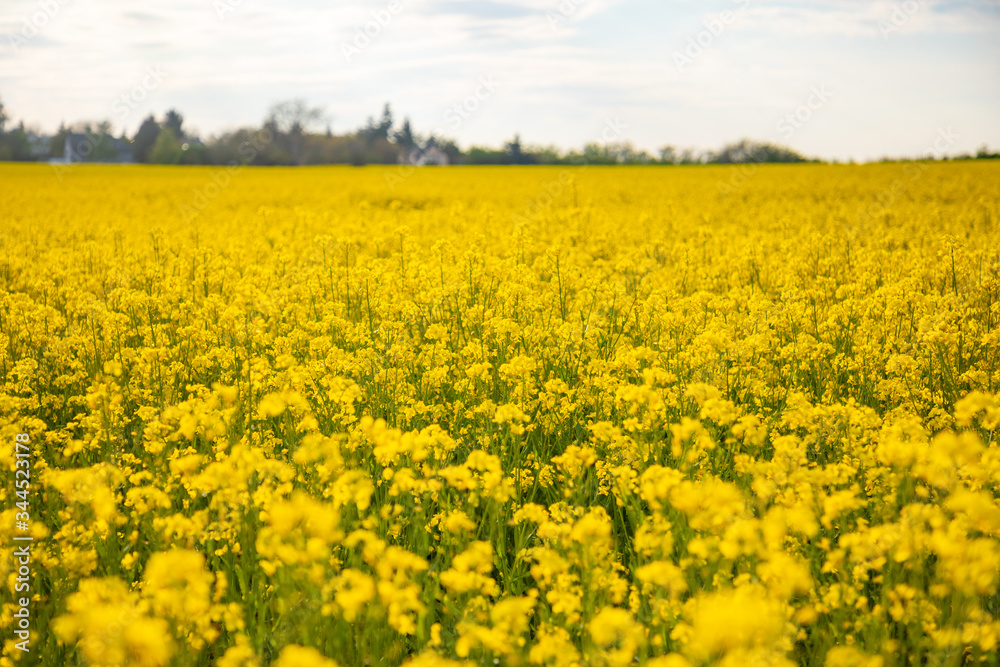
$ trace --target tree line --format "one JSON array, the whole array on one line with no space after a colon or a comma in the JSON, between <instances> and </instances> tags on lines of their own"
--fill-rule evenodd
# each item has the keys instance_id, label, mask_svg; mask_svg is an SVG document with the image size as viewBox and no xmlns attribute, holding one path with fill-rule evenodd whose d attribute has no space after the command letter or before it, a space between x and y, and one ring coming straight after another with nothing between
<instances>
[{"instance_id":1,"label":"tree line","mask_svg":"<svg viewBox=\"0 0 1000 667\"><path fill-rule=\"evenodd\" d=\"M748 139L726 145L717 151L701 151L665 146L654 155L634 147L629 141L587 143L581 150L563 151L553 146L523 146L519 134L499 147L473 146L464 151L449 138L415 132L408 117L398 124L388 103L378 118L370 117L362 128L336 136L330 129L320 130L324 117L322 109L310 107L302 100L292 100L272 106L260 128L242 128L203 139L190 132L180 111L168 110L159 120L152 114L143 120L134 136L114 136L111 122L63 124L51 138L27 130L22 122L7 130L8 117L0 101L0 161L58 160L65 155L67 136L72 133L86 135L86 155L76 156L88 162L120 161L123 149L138 163L179 165L206 165L245 164L279 166L334 164L398 164L432 152L452 164L487 165L559 165L788 163L812 161L789 148ZM975 154L958 158L1000 158L984 146Z\"/></svg>"}]
</instances>

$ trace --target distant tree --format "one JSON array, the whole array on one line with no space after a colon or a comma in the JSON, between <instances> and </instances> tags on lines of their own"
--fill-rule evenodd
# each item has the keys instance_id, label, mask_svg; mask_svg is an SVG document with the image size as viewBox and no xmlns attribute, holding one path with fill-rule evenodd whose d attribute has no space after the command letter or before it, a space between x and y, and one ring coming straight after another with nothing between
<instances>
[{"instance_id":1,"label":"distant tree","mask_svg":"<svg viewBox=\"0 0 1000 667\"><path fill-rule=\"evenodd\" d=\"M370 145L380 140L388 141L390 137L391 132L394 122L390 104L386 103L380 118L377 122L370 116L366 125L358 134L362 138Z\"/></svg>"},{"instance_id":2,"label":"distant tree","mask_svg":"<svg viewBox=\"0 0 1000 667\"><path fill-rule=\"evenodd\" d=\"M519 134L515 134L513 139L505 144L504 148L509 158L510 164L526 164L526 157L523 151Z\"/></svg>"},{"instance_id":3,"label":"distant tree","mask_svg":"<svg viewBox=\"0 0 1000 667\"><path fill-rule=\"evenodd\" d=\"M262 151L270 147L270 142L264 141L265 134L261 131L245 128L222 134L206 143L205 160L206 164L227 164L231 163L246 164L267 164L266 160L261 155Z\"/></svg>"},{"instance_id":4,"label":"distant tree","mask_svg":"<svg viewBox=\"0 0 1000 667\"><path fill-rule=\"evenodd\" d=\"M682 150L679 160L679 164L685 165L698 164L703 161L702 157L695 153L694 149L686 148Z\"/></svg>"},{"instance_id":5,"label":"distant tree","mask_svg":"<svg viewBox=\"0 0 1000 667\"><path fill-rule=\"evenodd\" d=\"M455 142L451 140L446 139L439 141L439 147L445 154L448 158L450 164L458 164L462 162L463 155L461 150Z\"/></svg>"},{"instance_id":6,"label":"distant tree","mask_svg":"<svg viewBox=\"0 0 1000 667\"><path fill-rule=\"evenodd\" d=\"M274 126L278 132L285 134L304 134L324 119L324 112L321 107L310 108L304 99L295 99L273 105L268 112L268 119L273 121Z\"/></svg>"},{"instance_id":7,"label":"distant tree","mask_svg":"<svg viewBox=\"0 0 1000 667\"><path fill-rule=\"evenodd\" d=\"M338 136L330 132L329 137L325 134L308 135L305 147L306 153L304 159L304 164L350 164L356 155L359 161L363 161L364 143L355 135Z\"/></svg>"},{"instance_id":8,"label":"distant tree","mask_svg":"<svg viewBox=\"0 0 1000 667\"><path fill-rule=\"evenodd\" d=\"M118 158L118 150L112 133L112 124L108 121L101 121L95 125L91 123L77 123L72 126L72 132L84 135L83 143L77 147L78 158L87 161L98 162L113 161Z\"/></svg>"},{"instance_id":9,"label":"distant tree","mask_svg":"<svg viewBox=\"0 0 1000 667\"><path fill-rule=\"evenodd\" d=\"M563 161L573 164L612 165L619 164L647 164L655 161L646 151L639 151L629 142L600 143L592 142L585 145L582 156L572 153Z\"/></svg>"},{"instance_id":10,"label":"distant tree","mask_svg":"<svg viewBox=\"0 0 1000 667\"><path fill-rule=\"evenodd\" d=\"M172 129L165 126L159 134L153 147L149 155L149 162L156 164L179 164L182 157L182 145Z\"/></svg>"},{"instance_id":11,"label":"distant tree","mask_svg":"<svg viewBox=\"0 0 1000 667\"><path fill-rule=\"evenodd\" d=\"M380 138L388 139L390 135L394 123L392 111L389 102L384 105L383 111L378 126Z\"/></svg>"},{"instance_id":12,"label":"distant tree","mask_svg":"<svg viewBox=\"0 0 1000 667\"><path fill-rule=\"evenodd\" d=\"M210 164L210 155L207 146L198 139L194 139L181 145L181 155L179 164L186 165L201 165Z\"/></svg>"},{"instance_id":13,"label":"distant tree","mask_svg":"<svg viewBox=\"0 0 1000 667\"><path fill-rule=\"evenodd\" d=\"M304 99L296 99L279 103L272 106L268 113L265 125L274 135L279 147L284 149L288 153L293 164L303 164L305 153L305 137L309 130L324 119L324 112L322 108L310 108Z\"/></svg>"},{"instance_id":14,"label":"distant tree","mask_svg":"<svg viewBox=\"0 0 1000 667\"><path fill-rule=\"evenodd\" d=\"M583 154L586 164L593 165L612 165L618 163L617 153L607 145L591 142L584 146Z\"/></svg>"},{"instance_id":15,"label":"distant tree","mask_svg":"<svg viewBox=\"0 0 1000 667\"><path fill-rule=\"evenodd\" d=\"M149 161L151 153L161 132L160 125L156 122L155 117L151 114L141 124L133 140L133 153L136 161L144 163Z\"/></svg>"},{"instance_id":16,"label":"distant tree","mask_svg":"<svg viewBox=\"0 0 1000 667\"><path fill-rule=\"evenodd\" d=\"M534 163L541 164L563 164L565 161L558 148L554 146L542 146L538 147L533 147L527 151L533 159Z\"/></svg>"},{"instance_id":17,"label":"distant tree","mask_svg":"<svg viewBox=\"0 0 1000 667\"><path fill-rule=\"evenodd\" d=\"M166 113L162 128L171 130L175 139L180 140L184 138L183 123L183 116L173 108Z\"/></svg>"},{"instance_id":18,"label":"distant tree","mask_svg":"<svg viewBox=\"0 0 1000 667\"><path fill-rule=\"evenodd\" d=\"M401 127L398 131L394 132L392 137L396 144L400 146L403 150L409 151L416 146L417 142L411 127L410 119L405 118Z\"/></svg>"},{"instance_id":19,"label":"distant tree","mask_svg":"<svg viewBox=\"0 0 1000 667\"><path fill-rule=\"evenodd\" d=\"M31 152L31 146L23 121L12 130L6 133L0 134L0 160L25 161L35 159Z\"/></svg>"},{"instance_id":20,"label":"distant tree","mask_svg":"<svg viewBox=\"0 0 1000 667\"><path fill-rule=\"evenodd\" d=\"M748 139L744 139L739 142L726 145L709 159L709 162L724 164L753 163L780 163L805 161L804 157L790 149L772 144L757 142Z\"/></svg>"},{"instance_id":21,"label":"distant tree","mask_svg":"<svg viewBox=\"0 0 1000 667\"><path fill-rule=\"evenodd\" d=\"M678 163L680 159L674 146L670 145L660 148L660 162L666 164L674 164Z\"/></svg>"},{"instance_id":22,"label":"distant tree","mask_svg":"<svg viewBox=\"0 0 1000 667\"><path fill-rule=\"evenodd\" d=\"M50 139L50 157L62 157L65 153L65 144L68 134L68 130L63 122L61 123L56 134Z\"/></svg>"},{"instance_id":23,"label":"distant tree","mask_svg":"<svg viewBox=\"0 0 1000 667\"><path fill-rule=\"evenodd\" d=\"M987 145L984 144L978 148L976 155L976 159L1000 159L1000 151L993 153L991 153Z\"/></svg>"},{"instance_id":24,"label":"distant tree","mask_svg":"<svg viewBox=\"0 0 1000 667\"><path fill-rule=\"evenodd\" d=\"M31 139L32 135L37 135L37 131L28 132L22 120L14 129L7 130L7 123L10 119L1 100L0 102L0 160L29 161L37 159L39 156L34 152Z\"/></svg>"},{"instance_id":25,"label":"distant tree","mask_svg":"<svg viewBox=\"0 0 1000 667\"><path fill-rule=\"evenodd\" d=\"M510 164L510 156L508 151L495 149L486 147L472 146L466 155L467 163L473 165L495 165Z\"/></svg>"},{"instance_id":26,"label":"distant tree","mask_svg":"<svg viewBox=\"0 0 1000 667\"><path fill-rule=\"evenodd\" d=\"M359 141L354 141L349 144L348 149L348 155L349 163L353 166L363 166L367 164L366 149L366 143Z\"/></svg>"}]
</instances>

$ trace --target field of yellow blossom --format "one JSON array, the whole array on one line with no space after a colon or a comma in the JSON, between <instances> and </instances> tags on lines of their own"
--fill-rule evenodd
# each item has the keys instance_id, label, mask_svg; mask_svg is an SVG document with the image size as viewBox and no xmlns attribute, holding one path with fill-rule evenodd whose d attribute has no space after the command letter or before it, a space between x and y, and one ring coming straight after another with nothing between
<instances>
[{"instance_id":1,"label":"field of yellow blossom","mask_svg":"<svg viewBox=\"0 0 1000 667\"><path fill-rule=\"evenodd\" d=\"M1000 664L1000 163L697 167L204 169L0 164L0 484L1 666L231 667L501 665L682 667L764 665L871 666Z\"/></svg>"}]
</instances>

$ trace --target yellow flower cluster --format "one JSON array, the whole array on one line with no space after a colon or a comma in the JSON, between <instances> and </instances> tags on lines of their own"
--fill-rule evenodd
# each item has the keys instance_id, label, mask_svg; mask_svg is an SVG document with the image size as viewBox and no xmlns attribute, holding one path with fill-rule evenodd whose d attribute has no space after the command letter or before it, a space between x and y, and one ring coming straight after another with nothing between
<instances>
[{"instance_id":1,"label":"yellow flower cluster","mask_svg":"<svg viewBox=\"0 0 1000 667\"><path fill-rule=\"evenodd\" d=\"M175 667L468 665L705 667L709 665L997 665L1000 637L1000 166L982 161L930 165L898 196L906 165L765 167L734 192L727 167L419 170L400 180L391 169L246 170L191 219L176 206L212 178L202 169L78 166L55 176L47 165L0 166L0 462L14 470L16 433L31 437L32 654L13 648L18 559L12 538L20 497L9 474L0 488L0 624L4 638L0 667L22 664ZM555 177L566 184L560 195L540 197Z\"/></svg>"}]
</instances>

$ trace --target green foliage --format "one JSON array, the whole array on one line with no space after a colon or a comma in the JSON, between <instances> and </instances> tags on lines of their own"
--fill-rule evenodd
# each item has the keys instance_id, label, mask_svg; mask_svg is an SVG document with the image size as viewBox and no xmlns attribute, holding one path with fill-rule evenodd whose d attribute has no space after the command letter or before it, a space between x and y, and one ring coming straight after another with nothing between
<instances>
[{"instance_id":1,"label":"green foliage","mask_svg":"<svg viewBox=\"0 0 1000 667\"><path fill-rule=\"evenodd\" d=\"M65 142L69 132L68 131L64 124L61 124L56 134L50 139L50 149L49 151L50 157L60 158L64 155L65 149Z\"/></svg>"},{"instance_id":2,"label":"green foliage","mask_svg":"<svg viewBox=\"0 0 1000 667\"><path fill-rule=\"evenodd\" d=\"M163 129L169 129L178 140L182 140L185 136L183 128L183 116L173 109L171 109L166 113L163 125Z\"/></svg>"},{"instance_id":3,"label":"green foliage","mask_svg":"<svg viewBox=\"0 0 1000 667\"><path fill-rule=\"evenodd\" d=\"M807 161L804 157L790 149L769 143L756 142L748 139L744 139L739 142L724 146L718 153L711 154L707 162L719 164L755 163L790 163Z\"/></svg>"},{"instance_id":4,"label":"green foliage","mask_svg":"<svg viewBox=\"0 0 1000 667\"><path fill-rule=\"evenodd\" d=\"M12 131L0 135L0 160L9 161L23 161L33 159L30 145L27 134L22 123Z\"/></svg>"},{"instance_id":5,"label":"green foliage","mask_svg":"<svg viewBox=\"0 0 1000 667\"><path fill-rule=\"evenodd\" d=\"M149 162L156 164L180 164L182 159L183 149L180 141L171 129L165 127L160 132L152 149L149 158Z\"/></svg>"},{"instance_id":6,"label":"green foliage","mask_svg":"<svg viewBox=\"0 0 1000 667\"><path fill-rule=\"evenodd\" d=\"M160 126L156 121L152 114L146 118L140 126L133 140L133 147L134 157L137 162L148 162L161 131Z\"/></svg>"},{"instance_id":7,"label":"green foliage","mask_svg":"<svg viewBox=\"0 0 1000 667\"><path fill-rule=\"evenodd\" d=\"M380 140L388 141L394 124L393 117L390 105L386 102L381 117L377 122L370 116L366 125L357 134L370 145L372 145Z\"/></svg>"}]
</instances>

